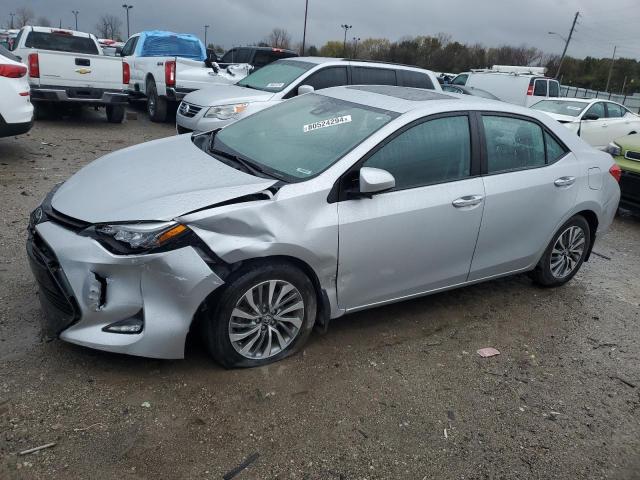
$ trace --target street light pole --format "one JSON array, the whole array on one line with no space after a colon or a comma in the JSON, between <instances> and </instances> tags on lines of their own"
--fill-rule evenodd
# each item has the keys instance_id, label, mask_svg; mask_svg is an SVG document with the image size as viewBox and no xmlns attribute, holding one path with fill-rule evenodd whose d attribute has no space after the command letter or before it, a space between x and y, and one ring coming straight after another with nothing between
<instances>
[{"instance_id":1,"label":"street light pole","mask_svg":"<svg viewBox=\"0 0 640 480\"><path fill-rule=\"evenodd\" d=\"M342 26L340 27L344 29L343 54L343 57L346 57L346 43L347 31L353 27L352 25L344 24L340 25Z\"/></svg>"},{"instance_id":2,"label":"street light pole","mask_svg":"<svg viewBox=\"0 0 640 480\"><path fill-rule=\"evenodd\" d=\"M78 28L78 17L79 11L77 10L72 10L73 15L74 13L75 19L75 29L77 32Z\"/></svg>"},{"instance_id":3,"label":"street light pole","mask_svg":"<svg viewBox=\"0 0 640 480\"><path fill-rule=\"evenodd\" d=\"M130 36L130 27L129 14L129 10L133 8L133 5L131 5L123 4L122 7L126 10L127 28L127 38L131 37Z\"/></svg>"},{"instance_id":4,"label":"street light pole","mask_svg":"<svg viewBox=\"0 0 640 480\"><path fill-rule=\"evenodd\" d=\"M208 25L204 25L204 40L205 48L207 48L207 31L210 26Z\"/></svg>"},{"instance_id":5,"label":"street light pole","mask_svg":"<svg viewBox=\"0 0 640 480\"><path fill-rule=\"evenodd\" d=\"M358 42L361 40L360 37L353 37L354 45L354 49L353 58L356 59L357 57L357 52Z\"/></svg>"},{"instance_id":6,"label":"street light pole","mask_svg":"<svg viewBox=\"0 0 640 480\"><path fill-rule=\"evenodd\" d=\"M10 29L14 29L14 18L16 14L14 13L9 13L9 14L11 18L10 25Z\"/></svg>"},{"instance_id":7,"label":"street light pole","mask_svg":"<svg viewBox=\"0 0 640 480\"><path fill-rule=\"evenodd\" d=\"M303 56L305 55L306 35L307 24L308 8L308 0L306 0L305 5L305 6L304 26L303 31L302 50L301 55Z\"/></svg>"}]
</instances>

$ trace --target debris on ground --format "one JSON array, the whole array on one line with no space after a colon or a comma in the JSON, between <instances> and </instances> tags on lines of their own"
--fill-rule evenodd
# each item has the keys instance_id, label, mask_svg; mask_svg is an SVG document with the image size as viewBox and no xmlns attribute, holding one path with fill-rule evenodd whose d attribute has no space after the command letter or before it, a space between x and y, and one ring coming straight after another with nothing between
<instances>
[{"instance_id":1,"label":"debris on ground","mask_svg":"<svg viewBox=\"0 0 640 480\"><path fill-rule=\"evenodd\" d=\"M242 463L230 471L223 475L223 480L230 480L234 478L241 472L248 467L253 463L259 458L259 453L255 452L247 457Z\"/></svg>"},{"instance_id":2,"label":"debris on ground","mask_svg":"<svg viewBox=\"0 0 640 480\"><path fill-rule=\"evenodd\" d=\"M29 449L19 452L18 455L25 455L37 452L44 449L50 448L56 445L56 444L57 443L53 442Z\"/></svg>"},{"instance_id":3,"label":"debris on ground","mask_svg":"<svg viewBox=\"0 0 640 480\"><path fill-rule=\"evenodd\" d=\"M151 406L150 402L146 401L144 402L142 402L141 407L148 408L152 407Z\"/></svg>"},{"instance_id":4,"label":"debris on ground","mask_svg":"<svg viewBox=\"0 0 640 480\"><path fill-rule=\"evenodd\" d=\"M477 349L477 354L484 358L491 357L495 356L500 354L500 351L492 347L485 347L487 348L482 348L478 350Z\"/></svg>"},{"instance_id":5,"label":"debris on ground","mask_svg":"<svg viewBox=\"0 0 640 480\"><path fill-rule=\"evenodd\" d=\"M614 375L609 378L618 380L624 384L631 388L636 388L637 385L627 378L620 375Z\"/></svg>"}]
</instances>

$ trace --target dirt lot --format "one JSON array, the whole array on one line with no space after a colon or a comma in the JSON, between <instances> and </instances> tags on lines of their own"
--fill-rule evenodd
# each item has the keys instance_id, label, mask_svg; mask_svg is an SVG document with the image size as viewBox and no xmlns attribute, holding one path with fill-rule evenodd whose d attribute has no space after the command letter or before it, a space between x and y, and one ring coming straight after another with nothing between
<instances>
[{"instance_id":1,"label":"dirt lot","mask_svg":"<svg viewBox=\"0 0 640 480\"><path fill-rule=\"evenodd\" d=\"M335 322L326 336L314 335L302 354L262 369L225 371L212 362L196 339L189 345L185 361L157 361L98 352L56 341L42 342L39 330L41 313L23 245L28 214L54 184L68 177L85 164L111 150L173 134L173 126L152 124L141 114L122 125L110 125L92 111L80 117L38 123L29 135L0 140L0 199L2 207L0 253L0 478L202 478L219 479L247 460L252 464L234 477L244 479L463 479L582 478L640 479L640 217L618 216L609 235L598 241L595 254L573 281L559 290L536 289L524 275L351 315ZM478 347L496 346L502 355L482 360L476 353ZM16 452L54 442L56 446L21 457Z\"/></svg>"}]
</instances>

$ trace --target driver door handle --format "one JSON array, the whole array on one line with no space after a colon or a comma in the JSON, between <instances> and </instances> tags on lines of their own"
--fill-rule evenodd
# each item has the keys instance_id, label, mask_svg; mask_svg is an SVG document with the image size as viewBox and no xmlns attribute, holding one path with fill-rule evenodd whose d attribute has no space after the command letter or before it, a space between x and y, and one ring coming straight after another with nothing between
<instances>
[{"instance_id":1,"label":"driver door handle","mask_svg":"<svg viewBox=\"0 0 640 480\"><path fill-rule=\"evenodd\" d=\"M554 184L558 187L569 186L574 184L576 179L575 177L569 176L565 176L559 178L554 181Z\"/></svg>"},{"instance_id":2,"label":"driver door handle","mask_svg":"<svg viewBox=\"0 0 640 480\"><path fill-rule=\"evenodd\" d=\"M452 205L457 208L461 208L466 207L477 205L481 203L484 197L480 195L467 195L469 196L464 196L457 199L452 202Z\"/></svg>"}]
</instances>

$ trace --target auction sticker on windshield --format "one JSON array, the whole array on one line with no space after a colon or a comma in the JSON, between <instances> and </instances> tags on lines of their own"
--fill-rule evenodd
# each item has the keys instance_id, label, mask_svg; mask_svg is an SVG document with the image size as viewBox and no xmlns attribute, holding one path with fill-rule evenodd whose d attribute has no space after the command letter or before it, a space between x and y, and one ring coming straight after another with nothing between
<instances>
[{"instance_id":1,"label":"auction sticker on windshield","mask_svg":"<svg viewBox=\"0 0 640 480\"><path fill-rule=\"evenodd\" d=\"M346 116L337 117L308 124L303 126L303 132L307 133L308 132L319 129L342 124L352 122L352 118L351 115L344 115Z\"/></svg>"}]
</instances>

